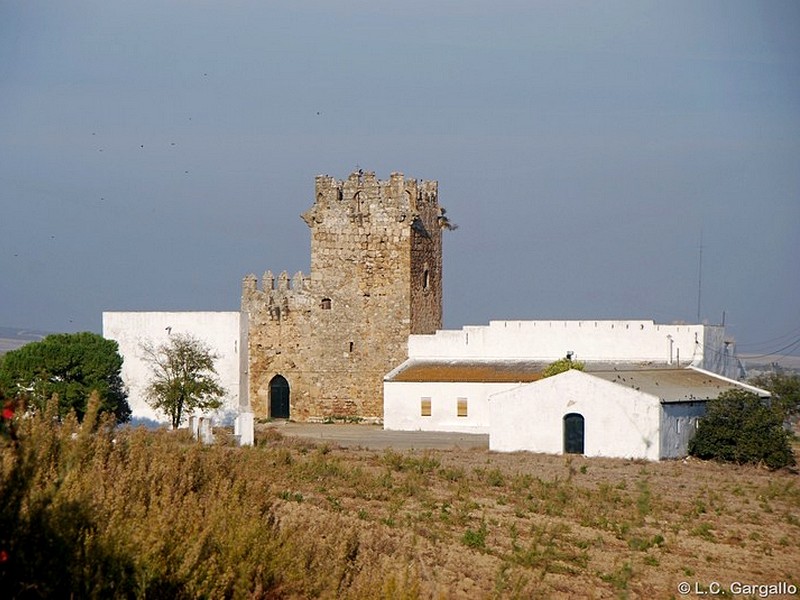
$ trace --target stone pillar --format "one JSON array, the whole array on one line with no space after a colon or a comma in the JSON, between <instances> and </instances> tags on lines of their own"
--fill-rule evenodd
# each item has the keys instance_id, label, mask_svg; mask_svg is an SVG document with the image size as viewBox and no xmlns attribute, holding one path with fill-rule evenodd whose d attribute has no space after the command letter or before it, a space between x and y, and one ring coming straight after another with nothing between
<instances>
[{"instance_id":1,"label":"stone pillar","mask_svg":"<svg viewBox=\"0 0 800 600\"><path fill-rule=\"evenodd\" d=\"M189 429L194 439L198 439L199 431L199 421L197 415L189 415Z\"/></svg>"},{"instance_id":2,"label":"stone pillar","mask_svg":"<svg viewBox=\"0 0 800 600\"><path fill-rule=\"evenodd\" d=\"M200 441L204 444L209 445L214 443L214 438L212 430L212 417L199 417L199 437Z\"/></svg>"}]
</instances>

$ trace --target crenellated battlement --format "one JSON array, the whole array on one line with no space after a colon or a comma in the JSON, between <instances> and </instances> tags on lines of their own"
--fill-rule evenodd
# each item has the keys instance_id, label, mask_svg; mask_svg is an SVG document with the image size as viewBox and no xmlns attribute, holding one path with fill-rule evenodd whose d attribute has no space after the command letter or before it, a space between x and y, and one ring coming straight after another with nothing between
<instances>
[{"instance_id":1,"label":"crenellated battlement","mask_svg":"<svg viewBox=\"0 0 800 600\"><path fill-rule=\"evenodd\" d=\"M438 181L405 179L402 173L393 172L388 180L382 181L376 178L375 173L360 170L350 174L348 178L341 181L327 175L316 176L315 187L315 204L301 216L310 227L323 226L339 226L343 222L351 222L363 227L364 221L410 223L423 212L438 211Z\"/></svg>"},{"instance_id":2,"label":"crenellated battlement","mask_svg":"<svg viewBox=\"0 0 800 600\"><path fill-rule=\"evenodd\" d=\"M251 312L260 312L269 316L270 320L285 320L292 312L309 304L311 300L310 292L311 284L311 279L299 271L291 279L285 270L276 278L271 271L266 271L262 277L260 284L258 278L253 274L246 276L243 280L242 307Z\"/></svg>"},{"instance_id":3,"label":"crenellated battlement","mask_svg":"<svg viewBox=\"0 0 800 600\"><path fill-rule=\"evenodd\" d=\"M285 270L276 278L272 272L269 270L263 274L259 287L259 280L255 274L250 274L244 277L243 282L243 290L248 293L253 293L260 292L264 293L279 292L306 292L310 290L311 284L311 278L300 271L290 278Z\"/></svg>"}]
</instances>

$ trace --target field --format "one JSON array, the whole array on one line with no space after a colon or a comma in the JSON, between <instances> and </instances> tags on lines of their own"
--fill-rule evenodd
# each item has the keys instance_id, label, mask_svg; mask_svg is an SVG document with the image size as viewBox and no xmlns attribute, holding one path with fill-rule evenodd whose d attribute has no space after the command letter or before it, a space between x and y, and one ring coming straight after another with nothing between
<instances>
[{"instance_id":1,"label":"field","mask_svg":"<svg viewBox=\"0 0 800 600\"><path fill-rule=\"evenodd\" d=\"M254 448L236 448L225 443L202 448L181 432L112 429L108 424L56 424L45 417L20 423L20 445L6 444L2 456L2 529L0 535L0 586L18 596L308 598L660 598L681 597L678 586L685 581L694 591L739 590L736 583L800 585L800 478L797 473L686 460L660 463L526 454L501 455L483 449L411 451L355 449L285 437L273 428L261 433Z\"/></svg>"}]
</instances>

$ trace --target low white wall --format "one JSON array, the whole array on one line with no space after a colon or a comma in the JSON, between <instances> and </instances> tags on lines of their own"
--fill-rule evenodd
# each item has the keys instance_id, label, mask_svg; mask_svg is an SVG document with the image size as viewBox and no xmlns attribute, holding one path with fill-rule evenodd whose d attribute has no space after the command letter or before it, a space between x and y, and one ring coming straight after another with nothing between
<instances>
[{"instance_id":1,"label":"low white wall","mask_svg":"<svg viewBox=\"0 0 800 600\"><path fill-rule=\"evenodd\" d=\"M694 364L708 369L703 363L703 355L707 345L714 344L712 349L719 354L724 352L722 328L703 325L661 325L649 320L603 321L583 320L579 321L491 321L488 326L467 326L460 330L444 330L431 334L410 336L408 346L409 358L521 358L550 361L565 357L568 351L574 352L574 359L584 361L651 361L667 364Z\"/></svg>"},{"instance_id":2,"label":"low white wall","mask_svg":"<svg viewBox=\"0 0 800 600\"><path fill-rule=\"evenodd\" d=\"M404 431L431 431L473 433L489 433L489 406L488 399L491 394L518 386L518 383L458 383L436 382L397 382L385 381L384 386L384 429ZM421 417L421 398L431 398L431 417ZM467 398L467 417L457 417L457 404L459 398Z\"/></svg>"},{"instance_id":3,"label":"low white wall","mask_svg":"<svg viewBox=\"0 0 800 600\"><path fill-rule=\"evenodd\" d=\"M490 450L504 452L527 451L557 454L563 454L563 419L566 414L577 413L584 417L584 455L659 460L660 401L653 396L615 384L576 370L572 370L555 376L492 395L489 400L490 428Z\"/></svg>"},{"instance_id":4,"label":"low white wall","mask_svg":"<svg viewBox=\"0 0 800 600\"><path fill-rule=\"evenodd\" d=\"M190 334L206 343L218 357L215 364L219 380L226 391L223 407L213 414L216 422L231 423L239 407L240 378L240 312L103 312L103 337L117 341L120 353L124 360L122 368L122 378L128 389L128 401L135 419L147 419L165 423L170 422L167 417L154 411L147 403L143 391L151 377L151 366L144 361L141 346L142 342L150 342L156 346L163 344L171 334Z\"/></svg>"}]
</instances>

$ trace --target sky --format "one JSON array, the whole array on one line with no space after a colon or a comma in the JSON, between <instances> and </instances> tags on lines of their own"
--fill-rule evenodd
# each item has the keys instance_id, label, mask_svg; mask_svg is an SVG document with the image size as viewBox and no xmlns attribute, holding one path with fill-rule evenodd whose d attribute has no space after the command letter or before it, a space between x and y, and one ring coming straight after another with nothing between
<instances>
[{"instance_id":1,"label":"sky","mask_svg":"<svg viewBox=\"0 0 800 600\"><path fill-rule=\"evenodd\" d=\"M741 353L800 352L800 4L794 0L752 1L389 1L21 0L0 0L0 325L57 332L100 331L103 310L239 310L242 277L249 273L309 271L310 232L299 216L314 203L314 176L325 173L342 180L360 167L386 180L392 171L439 182L440 201L459 228L444 235L444 327L455 328L504 319L652 319L658 322L722 322Z\"/></svg>"}]
</instances>

